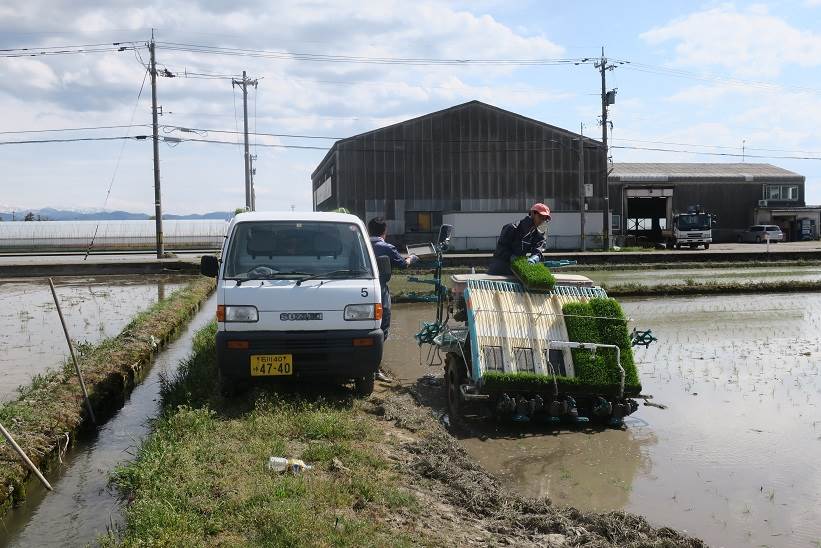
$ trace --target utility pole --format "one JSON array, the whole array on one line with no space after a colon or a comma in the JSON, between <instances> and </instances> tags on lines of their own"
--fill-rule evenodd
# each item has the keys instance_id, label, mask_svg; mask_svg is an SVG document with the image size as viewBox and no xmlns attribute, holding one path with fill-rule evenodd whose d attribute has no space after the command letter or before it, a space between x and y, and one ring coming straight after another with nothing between
<instances>
[{"instance_id":1,"label":"utility pole","mask_svg":"<svg viewBox=\"0 0 821 548\"><path fill-rule=\"evenodd\" d=\"M243 94L244 139L244 155L245 177L245 187L246 209L253 211L253 202L251 180L251 161L249 149L248 120L247 95L247 89L248 85L257 86L258 80L250 80L247 78L246 71L243 71L241 81L232 78L232 86L241 86Z\"/></svg>"},{"instance_id":2,"label":"utility pole","mask_svg":"<svg viewBox=\"0 0 821 548\"><path fill-rule=\"evenodd\" d=\"M159 152L157 90L156 81L157 72L156 67L154 32L152 28L152 33L151 40L149 44L152 94L153 157L154 169L155 216L156 236L156 248L157 258L160 259L164 256L163 241L162 216L160 178Z\"/></svg>"},{"instance_id":3,"label":"utility pole","mask_svg":"<svg viewBox=\"0 0 821 548\"><path fill-rule=\"evenodd\" d=\"M579 194L580 220L581 251L586 251L585 225L586 223L586 195L584 183L585 172L584 171L584 149L583 124L580 124L579 152L578 155L579 159L578 170L579 174L578 178Z\"/></svg>"},{"instance_id":4,"label":"utility pole","mask_svg":"<svg viewBox=\"0 0 821 548\"><path fill-rule=\"evenodd\" d=\"M599 69L601 78L601 93L602 115L601 119L602 133L602 142L604 150L605 159L604 180L604 194L603 229L604 237L603 246L604 250L610 250L610 241L609 196L608 170L609 161L608 138L608 106L615 103L616 90L606 91L606 72L615 68L617 64L608 64L608 60L604 54L604 48L602 47L600 60L594 64L595 68Z\"/></svg>"}]
</instances>

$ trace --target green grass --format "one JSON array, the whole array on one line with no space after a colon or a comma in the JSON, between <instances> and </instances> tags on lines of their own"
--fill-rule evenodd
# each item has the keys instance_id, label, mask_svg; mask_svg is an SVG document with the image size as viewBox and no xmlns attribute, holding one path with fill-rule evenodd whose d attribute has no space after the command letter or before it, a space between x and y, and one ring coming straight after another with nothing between
<instances>
[{"instance_id":1,"label":"green grass","mask_svg":"<svg viewBox=\"0 0 821 548\"><path fill-rule=\"evenodd\" d=\"M522 282L527 289L545 290L547 291L552 290L556 282L555 278L548 268L543 263L530 264L525 257L517 257L511 263L511 268L514 273Z\"/></svg>"},{"instance_id":2,"label":"green grass","mask_svg":"<svg viewBox=\"0 0 821 548\"><path fill-rule=\"evenodd\" d=\"M125 512L125 527L119 536L102 539L106 545L348 546L411 545L419 542L392 531L382 518L393 511L413 515L421 510L415 497L401 487L398 474L379 447L384 434L348 393L310 398L303 394L289 395L262 388L229 402L217 395L214 323L200 330L194 338L194 350L173 378L162 381L163 415L139 451L135 461L117 469L111 481L130 503ZM265 466L270 455L300 458L315 467L296 476L268 471ZM333 464L335 460L346 468L341 470Z\"/></svg>"}]
</instances>

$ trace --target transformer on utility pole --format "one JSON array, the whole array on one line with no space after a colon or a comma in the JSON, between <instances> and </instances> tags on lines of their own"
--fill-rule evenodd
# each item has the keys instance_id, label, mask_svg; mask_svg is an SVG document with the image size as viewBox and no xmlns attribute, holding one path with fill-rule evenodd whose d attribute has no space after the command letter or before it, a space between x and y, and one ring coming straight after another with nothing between
<instances>
[{"instance_id":1,"label":"transformer on utility pole","mask_svg":"<svg viewBox=\"0 0 821 548\"><path fill-rule=\"evenodd\" d=\"M243 96L244 137L244 155L245 177L245 201L246 209L250 211L254 210L253 190L251 180L251 159L249 149L248 120L247 95L247 88L250 84L256 88L259 80L253 79L248 79L245 71L242 72L242 80L232 79L232 86L238 86L242 88Z\"/></svg>"},{"instance_id":2,"label":"transformer on utility pole","mask_svg":"<svg viewBox=\"0 0 821 548\"><path fill-rule=\"evenodd\" d=\"M613 63L608 63L608 59L604 56L604 48L602 47L600 59L593 66L599 70L601 78L601 97L602 113L601 117L602 135L602 141L605 157L604 184L603 233L604 236L603 245L604 250L610 250L610 214L608 174L609 157L608 142L608 106L614 104L617 90L606 91L606 72L613 69L623 62Z\"/></svg>"}]
</instances>

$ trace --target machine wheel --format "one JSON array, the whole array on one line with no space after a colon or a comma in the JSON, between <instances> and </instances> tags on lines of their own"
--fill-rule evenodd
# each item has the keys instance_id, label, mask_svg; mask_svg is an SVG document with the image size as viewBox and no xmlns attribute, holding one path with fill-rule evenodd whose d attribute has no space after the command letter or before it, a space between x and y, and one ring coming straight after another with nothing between
<instances>
[{"instance_id":1,"label":"machine wheel","mask_svg":"<svg viewBox=\"0 0 821 548\"><path fill-rule=\"evenodd\" d=\"M705 244L704 245L704 249L707 250L709 249L710 245L709 243Z\"/></svg>"},{"instance_id":2,"label":"machine wheel","mask_svg":"<svg viewBox=\"0 0 821 548\"><path fill-rule=\"evenodd\" d=\"M363 377L356 378L354 381L354 390L356 397L365 398L371 395L374 389L374 374L370 374Z\"/></svg>"},{"instance_id":3,"label":"machine wheel","mask_svg":"<svg viewBox=\"0 0 821 548\"><path fill-rule=\"evenodd\" d=\"M452 418L460 418L463 407L460 391L460 386L465 383L466 375L466 367L464 361L455 354L449 352L446 359L445 376L445 386L449 412Z\"/></svg>"}]
</instances>

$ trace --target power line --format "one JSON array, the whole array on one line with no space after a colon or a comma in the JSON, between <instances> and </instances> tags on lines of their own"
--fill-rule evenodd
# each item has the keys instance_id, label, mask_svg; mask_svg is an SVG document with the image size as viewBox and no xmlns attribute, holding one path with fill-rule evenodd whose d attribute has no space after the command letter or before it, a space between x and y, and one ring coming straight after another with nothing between
<instances>
[{"instance_id":1,"label":"power line","mask_svg":"<svg viewBox=\"0 0 821 548\"><path fill-rule=\"evenodd\" d=\"M771 159L811 160L821 160L821 156L814 157L810 156L772 155L757 155L723 152L697 151L677 149L631 146L623 146L611 146L613 148L650 151L659 152L667 152L691 154L712 156L731 157L737 157Z\"/></svg>"},{"instance_id":2,"label":"power line","mask_svg":"<svg viewBox=\"0 0 821 548\"><path fill-rule=\"evenodd\" d=\"M147 139L148 137L144 135L140 135L136 136L123 136L101 137L68 138L64 139L53 139L31 140L7 141L0 141L0 145L36 144L45 143L59 143L78 142L101 141L112 141L126 139L134 139L138 140Z\"/></svg>"},{"instance_id":3,"label":"power line","mask_svg":"<svg viewBox=\"0 0 821 548\"><path fill-rule=\"evenodd\" d=\"M157 42L167 51L175 51L221 55L324 62L362 63L367 64L422 65L510 65L533 66L580 64L584 62L581 58L565 59L519 59L425 58L379 57L324 54L223 47L195 44L191 44L171 42Z\"/></svg>"},{"instance_id":4,"label":"power line","mask_svg":"<svg viewBox=\"0 0 821 548\"><path fill-rule=\"evenodd\" d=\"M103 205L104 210L110 197L111 191L117 175L125 148L128 141L123 139L122 144L115 165L107 190ZM139 103L149 71L145 70L143 77L131 115L127 135L133 125ZM100 226L98 221L92 237L87 248L84 260L87 259L93 246Z\"/></svg>"},{"instance_id":5,"label":"power line","mask_svg":"<svg viewBox=\"0 0 821 548\"><path fill-rule=\"evenodd\" d=\"M128 128L136 126L143 126L147 127L151 124L132 124L130 125L118 125L96 126L69 128L38 129L34 130L22 130L0 131L0 134L16 134L39 133L73 132L78 131L91 131L96 130L119 129Z\"/></svg>"},{"instance_id":6,"label":"power line","mask_svg":"<svg viewBox=\"0 0 821 548\"><path fill-rule=\"evenodd\" d=\"M130 51L136 49L136 46L113 45L104 47L87 47L60 49L49 49L39 48L35 50L31 50L24 48L19 50L5 51L0 51L0 58L14 58L37 57L95 53L117 52Z\"/></svg>"}]
</instances>

